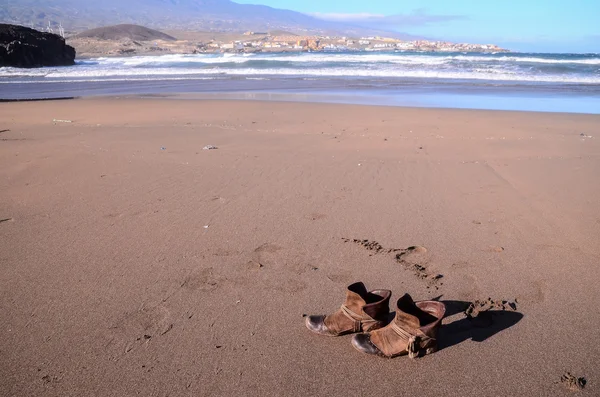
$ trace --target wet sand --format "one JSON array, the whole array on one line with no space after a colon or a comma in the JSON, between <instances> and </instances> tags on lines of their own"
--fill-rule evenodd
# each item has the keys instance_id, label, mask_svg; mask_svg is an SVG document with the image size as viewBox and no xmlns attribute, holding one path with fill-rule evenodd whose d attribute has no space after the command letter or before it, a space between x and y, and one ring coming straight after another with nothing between
<instances>
[{"instance_id":1,"label":"wet sand","mask_svg":"<svg viewBox=\"0 0 600 397\"><path fill-rule=\"evenodd\" d=\"M572 395L579 383L565 374L587 378L582 395L599 395L598 287L600 272L600 116L564 114L376 107L325 104L120 98L0 104L0 395L23 396L310 395L529 396ZM340 307L347 284L361 280L370 288L391 288L394 301L407 291L416 299L438 298L449 305L440 337L441 351L420 359L368 357L352 349L349 337L325 338L311 334L303 325L303 314L329 313ZM469 320L463 312L496 311L484 321ZM424 247L397 259L388 250L416 246ZM201 150L205 145L216 145L218 150Z\"/></svg>"},{"instance_id":2,"label":"wet sand","mask_svg":"<svg viewBox=\"0 0 600 397\"><path fill-rule=\"evenodd\" d=\"M5 101L62 98L119 97L142 96L185 99L216 100L251 100L281 102L298 102L424 108L469 109L561 113L600 114L600 85L554 85L550 84L532 85L516 85L509 82L494 84L485 81L473 82L446 80L408 79L330 78L308 79L302 77L274 76L265 77L209 76L202 78L183 78L175 77L145 78L129 80L96 79L79 81L40 77L35 78L0 81L0 103Z\"/></svg>"}]
</instances>

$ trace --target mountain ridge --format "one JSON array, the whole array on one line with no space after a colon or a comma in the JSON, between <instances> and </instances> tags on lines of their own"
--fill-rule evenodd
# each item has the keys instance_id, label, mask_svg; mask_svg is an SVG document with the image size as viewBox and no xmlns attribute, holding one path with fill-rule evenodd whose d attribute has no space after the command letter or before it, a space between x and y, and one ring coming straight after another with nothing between
<instances>
[{"instance_id":1,"label":"mountain ridge","mask_svg":"<svg viewBox=\"0 0 600 397\"><path fill-rule=\"evenodd\" d=\"M84 0L2 0L5 4L0 10L0 22L18 24L39 29L50 27L55 30L62 25L65 30L77 32L108 25L125 24L134 24L162 30L240 31L249 30L261 31L278 30L285 30L303 34L339 34L353 36L383 35L403 39L414 39L418 37L407 34L366 28L338 22L326 21L294 11L274 8L262 5L239 4L229 0L129 0L125 2L121 0L106 0L101 3Z\"/></svg>"}]
</instances>

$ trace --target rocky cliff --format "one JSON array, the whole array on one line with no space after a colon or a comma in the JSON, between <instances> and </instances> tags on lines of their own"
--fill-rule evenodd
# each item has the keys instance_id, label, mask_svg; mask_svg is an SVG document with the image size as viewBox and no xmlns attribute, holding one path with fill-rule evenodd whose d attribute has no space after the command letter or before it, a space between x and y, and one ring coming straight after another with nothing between
<instances>
[{"instance_id":1,"label":"rocky cliff","mask_svg":"<svg viewBox=\"0 0 600 397\"><path fill-rule=\"evenodd\" d=\"M61 37L55 34L42 32L16 25L0 24L0 66L7 66L27 68L50 66L64 66L73 65L76 53L74 48L65 44L65 40Z\"/></svg>"}]
</instances>

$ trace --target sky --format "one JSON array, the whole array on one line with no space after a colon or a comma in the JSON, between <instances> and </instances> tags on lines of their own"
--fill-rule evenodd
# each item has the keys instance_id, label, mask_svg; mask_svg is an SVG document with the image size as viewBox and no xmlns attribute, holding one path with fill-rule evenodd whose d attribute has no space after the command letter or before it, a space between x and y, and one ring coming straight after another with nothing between
<instances>
[{"instance_id":1,"label":"sky","mask_svg":"<svg viewBox=\"0 0 600 397\"><path fill-rule=\"evenodd\" d=\"M434 0L422 1L384 0L233 0L238 3L259 4L302 12L324 19L342 21L349 23L398 31L430 38L458 42L491 43L517 51L554 52L593 52L600 53L600 0L507 0L501 1L479 0Z\"/></svg>"}]
</instances>

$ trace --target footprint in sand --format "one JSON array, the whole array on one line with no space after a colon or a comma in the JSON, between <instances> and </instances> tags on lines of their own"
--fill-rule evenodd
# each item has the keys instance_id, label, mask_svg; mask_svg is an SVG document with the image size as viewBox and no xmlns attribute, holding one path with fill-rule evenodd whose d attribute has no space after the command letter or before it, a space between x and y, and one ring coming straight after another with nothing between
<instances>
[{"instance_id":1,"label":"footprint in sand","mask_svg":"<svg viewBox=\"0 0 600 397\"><path fill-rule=\"evenodd\" d=\"M427 253L428 251L425 247L421 246L411 246L405 250L407 254L423 255Z\"/></svg>"},{"instance_id":2,"label":"footprint in sand","mask_svg":"<svg viewBox=\"0 0 600 397\"><path fill-rule=\"evenodd\" d=\"M547 282L543 280L535 280L531 285L526 291L523 295L523 300L532 303L537 304L541 303L545 301L548 288Z\"/></svg>"},{"instance_id":3,"label":"footprint in sand","mask_svg":"<svg viewBox=\"0 0 600 397\"><path fill-rule=\"evenodd\" d=\"M262 266L273 265L277 263L276 258L277 260L278 255L273 255L282 250L283 248L277 245L269 243L266 243L256 248L250 256L250 261L249 263L251 268L253 266L250 262L256 262Z\"/></svg>"},{"instance_id":4,"label":"footprint in sand","mask_svg":"<svg viewBox=\"0 0 600 397\"><path fill-rule=\"evenodd\" d=\"M302 281L294 279L291 279L280 282L278 282L271 287L272 290L279 291L287 293L297 293L302 291L307 288L307 284Z\"/></svg>"},{"instance_id":5,"label":"footprint in sand","mask_svg":"<svg viewBox=\"0 0 600 397\"><path fill-rule=\"evenodd\" d=\"M234 250L225 249L221 248L218 248L213 251L213 255L216 256L221 257L236 256L241 254L241 252Z\"/></svg>"},{"instance_id":6,"label":"footprint in sand","mask_svg":"<svg viewBox=\"0 0 600 397\"><path fill-rule=\"evenodd\" d=\"M222 277L216 276L214 273L213 268L208 268L203 270L198 273L194 273L189 275L185 278L181 284L181 288L188 289L194 291L200 290L201 291L210 291L216 289L223 280Z\"/></svg>"},{"instance_id":7,"label":"footprint in sand","mask_svg":"<svg viewBox=\"0 0 600 397\"><path fill-rule=\"evenodd\" d=\"M472 274L468 273L463 275L461 285L464 287L459 295L468 299L477 296L481 296L485 294L481 286L477 277Z\"/></svg>"},{"instance_id":8,"label":"footprint in sand","mask_svg":"<svg viewBox=\"0 0 600 397\"><path fill-rule=\"evenodd\" d=\"M424 246L412 246L405 249L391 249L385 248L378 242L366 239L355 239L341 238L346 243L354 243L360 245L367 250L374 253L371 255L388 254L395 254L395 259L397 263L410 270L419 278L427 282L427 288L432 288L439 289L438 284L443 285L440 281L444 276L441 274L429 272L427 268L430 258L428 251Z\"/></svg>"},{"instance_id":9,"label":"footprint in sand","mask_svg":"<svg viewBox=\"0 0 600 397\"><path fill-rule=\"evenodd\" d=\"M471 266L468 262L464 261L459 261L454 263L450 266L455 269L465 269L471 267Z\"/></svg>"},{"instance_id":10,"label":"footprint in sand","mask_svg":"<svg viewBox=\"0 0 600 397\"><path fill-rule=\"evenodd\" d=\"M298 264L293 265L289 268L293 273L297 275L301 275L307 272L314 272L319 270L319 267L315 266L311 264L302 263L298 263Z\"/></svg>"},{"instance_id":11,"label":"footprint in sand","mask_svg":"<svg viewBox=\"0 0 600 397\"><path fill-rule=\"evenodd\" d=\"M380 244L376 241L365 239L355 239L341 238L346 243L352 243L360 245L367 250L376 253L374 254L386 253L390 253L396 251L401 251L403 250L386 249Z\"/></svg>"},{"instance_id":12,"label":"footprint in sand","mask_svg":"<svg viewBox=\"0 0 600 397\"><path fill-rule=\"evenodd\" d=\"M152 307L144 307L134 312L126 313L110 328L112 334L112 338L110 344L119 348L123 348L125 355L155 338L163 336L170 332L174 326L169 309L162 305Z\"/></svg>"},{"instance_id":13,"label":"footprint in sand","mask_svg":"<svg viewBox=\"0 0 600 397\"><path fill-rule=\"evenodd\" d=\"M427 282L427 288L432 288L439 289L438 284L442 285L441 281L444 275L437 273L433 273L428 270L428 266L430 261L430 256L427 249L422 246L413 246L401 251L396 255L396 261L407 269L412 270L417 277Z\"/></svg>"},{"instance_id":14,"label":"footprint in sand","mask_svg":"<svg viewBox=\"0 0 600 397\"><path fill-rule=\"evenodd\" d=\"M327 278L334 282L343 284L347 284L351 282L351 278L350 274L329 274L331 275L327 275Z\"/></svg>"}]
</instances>

